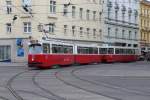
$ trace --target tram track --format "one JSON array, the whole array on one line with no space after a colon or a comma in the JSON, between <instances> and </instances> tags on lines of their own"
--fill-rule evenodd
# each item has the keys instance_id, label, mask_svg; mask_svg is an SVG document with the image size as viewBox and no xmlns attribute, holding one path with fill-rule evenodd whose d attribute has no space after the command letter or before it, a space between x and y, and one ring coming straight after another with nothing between
<instances>
[{"instance_id":1,"label":"tram track","mask_svg":"<svg viewBox=\"0 0 150 100\"><path fill-rule=\"evenodd\" d=\"M64 75L70 75L71 77L83 82L88 83L94 86L101 86L112 89L118 91L123 92L127 92L125 93L144 96L150 97L149 92L145 92L136 90L134 89L130 89L118 86L113 84L107 83L103 81L99 81L99 83L83 78L75 73L83 69L91 68L91 66L87 66L85 67L79 66L81 67L64 68L57 70L51 69L50 74L51 75L55 77L55 80L57 80L66 85L66 86L70 86L79 90L86 91L84 92L90 93L95 95L99 95L110 99L117 100L123 100L123 99L114 95L112 95L104 93L103 92L98 90L94 91L93 89L84 87L85 86L75 84L70 82L71 81L68 81L64 78L68 78ZM25 100L24 98L20 96L20 93L30 94L35 96L36 97L46 98L44 99L48 100L69 100L69 99L59 95L57 92L50 90L50 88L48 88L44 87L40 82L42 81L37 81L37 79L40 79L40 73L45 72L45 70L37 70L32 72L32 76L30 78L30 82L32 82L35 87L35 88L39 88L42 92L42 93L29 91L20 89L16 90L12 87L12 83L20 76L28 73L33 70L27 70L22 72L21 72L15 75L8 80L6 87L17 100ZM5 100L9 100L4 98L4 99L0 97L0 99ZM69 74L64 74L67 72ZM94 67L93 65L92 69ZM96 66L95 66L96 68L98 67ZM49 70L48 71L49 73Z\"/></svg>"},{"instance_id":2,"label":"tram track","mask_svg":"<svg viewBox=\"0 0 150 100\"><path fill-rule=\"evenodd\" d=\"M15 75L9 79L6 85L6 87L14 97L18 100L24 100L17 92L13 87L12 89L12 82L19 76L24 73L29 72L29 70L27 70L22 72L21 72Z\"/></svg>"},{"instance_id":3,"label":"tram track","mask_svg":"<svg viewBox=\"0 0 150 100\"><path fill-rule=\"evenodd\" d=\"M78 68L76 69L75 69L71 71L71 75L75 77L75 78L80 80L83 81L87 82L91 84L98 85L103 85L103 86L108 88L117 89L125 92L132 93L136 95L149 96L150 98L150 92L139 91L139 90L134 89L130 89L123 87L119 86L109 83L107 83L103 81L98 81L101 83L97 83L86 79L84 79L76 75L75 72L79 71L80 70L84 68Z\"/></svg>"},{"instance_id":4,"label":"tram track","mask_svg":"<svg viewBox=\"0 0 150 100\"><path fill-rule=\"evenodd\" d=\"M1 96L0 95L0 99L3 100L10 100L8 98Z\"/></svg>"},{"instance_id":5,"label":"tram track","mask_svg":"<svg viewBox=\"0 0 150 100\"><path fill-rule=\"evenodd\" d=\"M53 96L53 99L51 100L67 100L67 99L60 96L49 90L42 87L36 80L36 79L39 73L40 74L42 72L37 72L34 76L33 78L32 76L32 80L34 84L34 85L41 89L42 91L47 93Z\"/></svg>"},{"instance_id":6,"label":"tram track","mask_svg":"<svg viewBox=\"0 0 150 100\"><path fill-rule=\"evenodd\" d=\"M108 98L112 100L122 100L118 98L117 98L104 95L100 93L94 91L90 91L90 90L75 86L76 85L69 84L69 83L65 81L60 79L61 78L57 76L60 76L58 75L59 71L55 71L53 74L57 80L58 80L62 83L65 84L65 85L70 87L70 86L79 90L89 93L96 95L102 96L106 98ZM58 95L52 91L49 91L51 90L43 87L42 86L42 85L36 81L36 78L37 77L38 79L37 75L38 77L38 73L39 74L42 72L37 72L35 76L36 76L35 78L34 76L33 78L34 84L39 87L39 88L47 93L51 94L52 95L57 98L60 98L58 99L53 99L56 100L77 100L75 99L70 99L62 97ZM64 68L60 70L66 69Z\"/></svg>"},{"instance_id":7,"label":"tram track","mask_svg":"<svg viewBox=\"0 0 150 100\"><path fill-rule=\"evenodd\" d=\"M48 96L44 95L34 92L33 92L29 90L30 91L22 90L16 90L12 87L12 83L16 80L14 79L17 79L19 76L32 71L33 70L27 70L22 72L21 72L15 75L9 79L5 87L5 88L9 90L12 95L17 99L15 100L25 100L21 95L20 97L20 93L24 93L28 94L32 95L31 94L35 96L45 98L47 100L66 100L64 99L57 99L59 98L55 99L54 97L51 97L55 94L51 93L52 96ZM33 84L38 88L39 88L37 84L37 82L36 84L34 80L36 76L36 75L41 72L43 71L39 71L37 72L31 77L32 79ZM40 88L43 92L44 92L44 89ZM6 100L10 100L8 99L3 99Z\"/></svg>"},{"instance_id":8,"label":"tram track","mask_svg":"<svg viewBox=\"0 0 150 100\"><path fill-rule=\"evenodd\" d=\"M112 89L112 90L116 90L122 92L122 93L124 92L130 94L136 95L139 96L143 96L150 97L149 92L147 92L140 90L141 91L134 89L130 89L123 87L113 84L104 82L103 81L99 81L99 83L94 82L87 79L84 79L74 73L82 69L88 68L92 68L87 66L85 67L75 68L70 71L70 75L75 78L81 81L89 83L92 85L101 86ZM81 89L85 91L99 95L105 96L106 97L111 98L115 100L123 100L122 98L114 96L109 95L98 91L94 91L87 88L82 87L78 85L73 84L63 79L62 75L60 74L64 72L59 71L54 74L56 74L56 78L63 82L64 82L64 83L77 88Z\"/></svg>"},{"instance_id":9,"label":"tram track","mask_svg":"<svg viewBox=\"0 0 150 100\"><path fill-rule=\"evenodd\" d=\"M118 100L122 100L122 99L115 97L109 96L102 93L91 90L85 88L72 84L67 81L66 81L61 77L62 76L58 74L62 71L58 71L56 72L55 73L55 77L59 80L63 82L65 84L73 87L84 91L87 92L97 95L103 96L109 98L109 99ZM72 73L72 72L71 71L71 73Z\"/></svg>"}]
</instances>

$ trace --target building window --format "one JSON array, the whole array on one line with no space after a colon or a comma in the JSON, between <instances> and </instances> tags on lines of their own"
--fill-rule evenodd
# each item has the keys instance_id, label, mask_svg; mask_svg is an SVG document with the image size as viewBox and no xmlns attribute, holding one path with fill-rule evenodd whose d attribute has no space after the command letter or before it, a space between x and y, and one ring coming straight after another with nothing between
<instances>
[{"instance_id":1,"label":"building window","mask_svg":"<svg viewBox=\"0 0 150 100\"><path fill-rule=\"evenodd\" d=\"M67 30L68 26L66 25L64 25L64 34L67 34Z\"/></svg>"},{"instance_id":2,"label":"building window","mask_svg":"<svg viewBox=\"0 0 150 100\"><path fill-rule=\"evenodd\" d=\"M108 0L107 4L108 10L108 20L110 17L110 15L112 7L112 2Z\"/></svg>"},{"instance_id":3,"label":"building window","mask_svg":"<svg viewBox=\"0 0 150 100\"><path fill-rule=\"evenodd\" d=\"M32 8L31 7L32 3L31 5L31 0L22 0L22 6L24 11L30 13L31 15L32 12Z\"/></svg>"},{"instance_id":4,"label":"building window","mask_svg":"<svg viewBox=\"0 0 150 100\"><path fill-rule=\"evenodd\" d=\"M102 17L102 12L99 12L99 21L101 21Z\"/></svg>"},{"instance_id":5,"label":"building window","mask_svg":"<svg viewBox=\"0 0 150 100\"><path fill-rule=\"evenodd\" d=\"M100 28L99 32L100 40L102 37L102 30Z\"/></svg>"},{"instance_id":6,"label":"building window","mask_svg":"<svg viewBox=\"0 0 150 100\"><path fill-rule=\"evenodd\" d=\"M83 8L80 8L79 15L80 19L83 19Z\"/></svg>"},{"instance_id":7,"label":"building window","mask_svg":"<svg viewBox=\"0 0 150 100\"><path fill-rule=\"evenodd\" d=\"M131 8L129 8L128 13L128 21L131 22L131 16L132 12Z\"/></svg>"},{"instance_id":8,"label":"building window","mask_svg":"<svg viewBox=\"0 0 150 100\"><path fill-rule=\"evenodd\" d=\"M111 8L108 8L108 20L110 18Z\"/></svg>"},{"instance_id":9,"label":"building window","mask_svg":"<svg viewBox=\"0 0 150 100\"><path fill-rule=\"evenodd\" d=\"M27 7L31 6L31 0L22 0L23 6L29 6Z\"/></svg>"},{"instance_id":10,"label":"building window","mask_svg":"<svg viewBox=\"0 0 150 100\"><path fill-rule=\"evenodd\" d=\"M124 23L125 19L125 13L123 11L122 16L122 20Z\"/></svg>"},{"instance_id":11,"label":"building window","mask_svg":"<svg viewBox=\"0 0 150 100\"><path fill-rule=\"evenodd\" d=\"M75 6L72 6L72 18L75 18L75 8L76 10Z\"/></svg>"},{"instance_id":12,"label":"building window","mask_svg":"<svg viewBox=\"0 0 150 100\"><path fill-rule=\"evenodd\" d=\"M73 26L72 27L72 35L75 36L75 28L77 27Z\"/></svg>"},{"instance_id":13,"label":"building window","mask_svg":"<svg viewBox=\"0 0 150 100\"><path fill-rule=\"evenodd\" d=\"M7 23L6 26L6 31L7 33L11 33L12 31L12 27L11 23Z\"/></svg>"},{"instance_id":14,"label":"building window","mask_svg":"<svg viewBox=\"0 0 150 100\"><path fill-rule=\"evenodd\" d=\"M124 23L125 20L125 16L126 8L123 4L122 9L122 19Z\"/></svg>"},{"instance_id":15,"label":"building window","mask_svg":"<svg viewBox=\"0 0 150 100\"><path fill-rule=\"evenodd\" d=\"M112 28L108 27L108 37L110 37L110 33L111 29Z\"/></svg>"},{"instance_id":16,"label":"building window","mask_svg":"<svg viewBox=\"0 0 150 100\"><path fill-rule=\"evenodd\" d=\"M134 10L134 17L135 23L137 23L138 11L136 10Z\"/></svg>"},{"instance_id":17,"label":"building window","mask_svg":"<svg viewBox=\"0 0 150 100\"><path fill-rule=\"evenodd\" d=\"M64 4L64 8L63 15L66 16L67 16L68 12L68 5Z\"/></svg>"},{"instance_id":18,"label":"building window","mask_svg":"<svg viewBox=\"0 0 150 100\"><path fill-rule=\"evenodd\" d=\"M131 13L130 15L129 13L128 18L129 24L131 21Z\"/></svg>"},{"instance_id":19,"label":"building window","mask_svg":"<svg viewBox=\"0 0 150 100\"><path fill-rule=\"evenodd\" d=\"M132 37L132 33L133 32L129 31L129 39L133 38Z\"/></svg>"},{"instance_id":20,"label":"building window","mask_svg":"<svg viewBox=\"0 0 150 100\"><path fill-rule=\"evenodd\" d=\"M118 20L118 10L116 10L115 13L115 19Z\"/></svg>"},{"instance_id":21,"label":"building window","mask_svg":"<svg viewBox=\"0 0 150 100\"><path fill-rule=\"evenodd\" d=\"M11 61L11 46L7 45L2 45L4 46L0 46L0 62L3 61Z\"/></svg>"},{"instance_id":22,"label":"building window","mask_svg":"<svg viewBox=\"0 0 150 100\"><path fill-rule=\"evenodd\" d=\"M85 29L87 30L87 37L89 37L90 31L89 33L90 29L89 28Z\"/></svg>"},{"instance_id":23,"label":"building window","mask_svg":"<svg viewBox=\"0 0 150 100\"><path fill-rule=\"evenodd\" d=\"M118 38L118 28L116 28L115 31L115 38Z\"/></svg>"},{"instance_id":24,"label":"building window","mask_svg":"<svg viewBox=\"0 0 150 100\"><path fill-rule=\"evenodd\" d=\"M80 35L82 38L83 34L83 27L80 27Z\"/></svg>"},{"instance_id":25,"label":"building window","mask_svg":"<svg viewBox=\"0 0 150 100\"><path fill-rule=\"evenodd\" d=\"M96 38L96 29L93 29L93 37Z\"/></svg>"},{"instance_id":26,"label":"building window","mask_svg":"<svg viewBox=\"0 0 150 100\"><path fill-rule=\"evenodd\" d=\"M122 39L125 39L125 30L122 30Z\"/></svg>"},{"instance_id":27,"label":"building window","mask_svg":"<svg viewBox=\"0 0 150 100\"><path fill-rule=\"evenodd\" d=\"M50 0L50 13L56 13L56 1L52 0Z\"/></svg>"},{"instance_id":28,"label":"building window","mask_svg":"<svg viewBox=\"0 0 150 100\"><path fill-rule=\"evenodd\" d=\"M115 19L118 20L118 16L119 6L116 0L115 5Z\"/></svg>"},{"instance_id":29,"label":"building window","mask_svg":"<svg viewBox=\"0 0 150 100\"><path fill-rule=\"evenodd\" d=\"M24 33L31 33L32 29L31 26L31 22L25 22L23 23L24 25Z\"/></svg>"},{"instance_id":30,"label":"building window","mask_svg":"<svg viewBox=\"0 0 150 100\"><path fill-rule=\"evenodd\" d=\"M89 20L90 18L90 10L87 10L86 13L86 19Z\"/></svg>"},{"instance_id":31,"label":"building window","mask_svg":"<svg viewBox=\"0 0 150 100\"><path fill-rule=\"evenodd\" d=\"M96 18L96 11L93 11L93 19L95 22Z\"/></svg>"},{"instance_id":32,"label":"building window","mask_svg":"<svg viewBox=\"0 0 150 100\"><path fill-rule=\"evenodd\" d=\"M7 4L6 8L7 6L7 14L11 14L12 12L12 2L10 1L6 1L6 6Z\"/></svg>"},{"instance_id":33,"label":"building window","mask_svg":"<svg viewBox=\"0 0 150 100\"><path fill-rule=\"evenodd\" d=\"M137 38L137 31L135 31L135 41ZM149 38L149 37L148 36L148 38Z\"/></svg>"},{"instance_id":34,"label":"building window","mask_svg":"<svg viewBox=\"0 0 150 100\"><path fill-rule=\"evenodd\" d=\"M53 23L49 23L48 26L48 32L50 33L54 33L55 29L54 31L55 24Z\"/></svg>"}]
</instances>

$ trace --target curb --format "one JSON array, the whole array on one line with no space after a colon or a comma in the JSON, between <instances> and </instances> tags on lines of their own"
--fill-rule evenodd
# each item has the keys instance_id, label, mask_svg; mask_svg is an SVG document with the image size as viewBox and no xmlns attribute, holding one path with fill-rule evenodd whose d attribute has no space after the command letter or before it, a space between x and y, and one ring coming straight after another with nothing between
<instances>
[{"instance_id":1,"label":"curb","mask_svg":"<svg viewBox=\"0 0 150 100\"><path fill-rule=\"evenodd\" d=\"M8 66L12 67L10 66L14 67L12 66L16 67L19 66L17 67L23 66L21 67L26 66L27 66L27 63L18 63L6 62L8 63L3 62L1 63L0 61L0 67L4 67L6 66L10 67Z\"/></svg>"}]
</instances>

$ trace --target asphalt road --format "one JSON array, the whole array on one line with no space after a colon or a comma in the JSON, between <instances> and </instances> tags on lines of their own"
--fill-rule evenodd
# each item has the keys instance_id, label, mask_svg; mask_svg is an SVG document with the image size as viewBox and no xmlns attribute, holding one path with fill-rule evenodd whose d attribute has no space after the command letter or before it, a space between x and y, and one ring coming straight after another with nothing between
<instances>
[{"instance_id":1,"label":"asphalt road","mask_svg":"<svg viewBox=\"0 0 150 100\"><path fill-rule=\"evenodd\" d=\"M141 61L143 62L125 63L102 64L97 64L77 66L71 66L62 68L45 70L33 69L27 67L27 66L23 65L11 64L12 63L6 64L0 64L0 100L150 100L150 62L146 62Z\"/></svg>"}]
</instances>

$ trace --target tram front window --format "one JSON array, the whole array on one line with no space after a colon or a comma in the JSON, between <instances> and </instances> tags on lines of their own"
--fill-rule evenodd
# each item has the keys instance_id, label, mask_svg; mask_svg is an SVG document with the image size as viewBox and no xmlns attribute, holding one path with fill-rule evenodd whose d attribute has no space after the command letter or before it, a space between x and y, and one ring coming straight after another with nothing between
<instances>
[{"instance_id":1,"label":"tram front window","mask_svg":"<svg viewBox=\"0 0 150 100\"><path fill-rule=\"evenodd\" d=\"M37 54L42 53L42 48L41 44L31 44L29 47L29 54Z\"/></svg>"}]
</instances>

